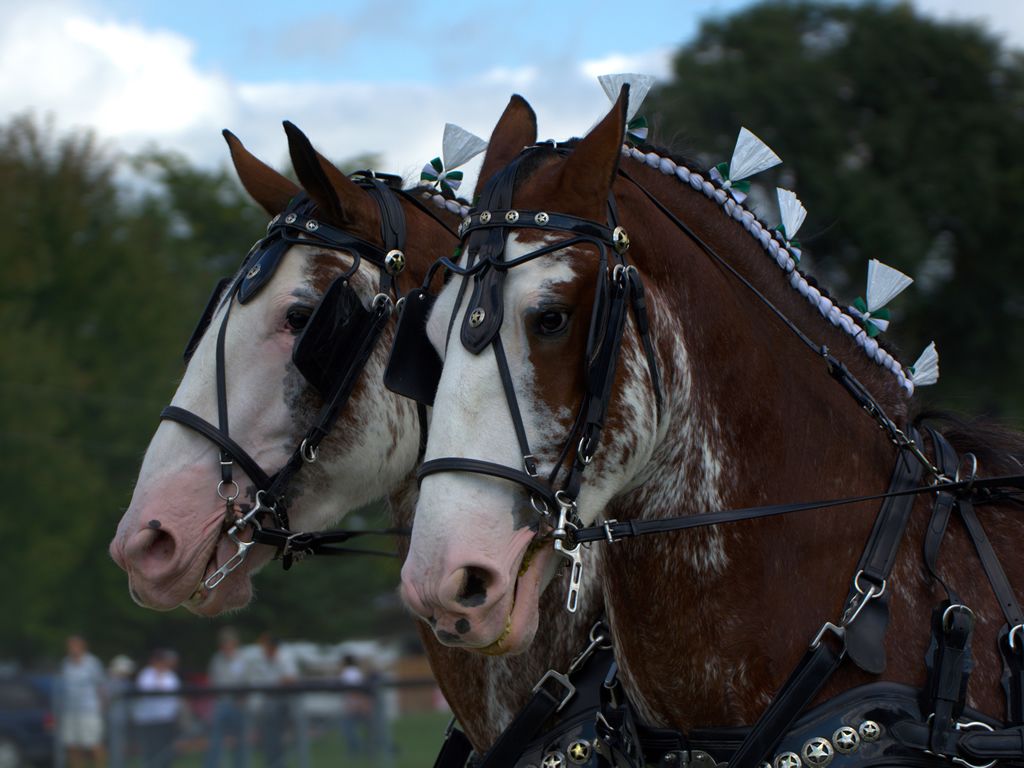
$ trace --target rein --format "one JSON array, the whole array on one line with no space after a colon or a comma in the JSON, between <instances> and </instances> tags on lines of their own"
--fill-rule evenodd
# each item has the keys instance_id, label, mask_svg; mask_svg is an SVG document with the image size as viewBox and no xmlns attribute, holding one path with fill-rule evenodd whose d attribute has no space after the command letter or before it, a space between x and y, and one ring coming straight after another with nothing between
<instances>
[{"instance_id":1,"label":"rein","mask_svg":"<svg viewBox=\"0 0 1024 768\"><path fill-rule=\"evenodd\" d=\"M219 299L229 281L222 279L185 350L186 363L215 313L218 300L227 304L218 332L216 354L217 426L196 414L173 405L163 408L161 419L174 421L198 432L220 448L221 479L216 492L225 502L225 531L237 551L203 582L204 588L213 589L244 562L253 544L273 545L287 570L296 556L354 554L395 557L394 553L341 546L353 538L370 535L409 535L405 529L292 532L287 513L287 490L303 466L317 462L321 442L330 432L349 399L356 382L378 342L394 308L397 291L394 278L405 269L405 218L399 200L399 194L452 234L453 229L408 192L394 187L399 178L362 170L354 178L374 199L380 213L383 248L315 218L316 206L304 195L295 196L285 211L271 219L266 236L254 245L224 299ZM320 392L324 402L315 420L282 468L270 475L229 435L225 357L226 326L235 300L245 304L270 280L285 253L292 245L312 245L352 254L353 265L331 283L294 346L293 359L301 374ZM378 292L366 311L349 283L364 259L378 267L380 274ZM255 504L243 514L235 513L234 504L241 490L232 475L236 463L252 481L256 489ZM426 434L426 411L419 408L421 456ZM239 536L250 525L254 532L247 542ZM354 348L347 344L351 335L358 339ZM263 524L268 515L273 525Z\"/></svg>"}]
</instances>

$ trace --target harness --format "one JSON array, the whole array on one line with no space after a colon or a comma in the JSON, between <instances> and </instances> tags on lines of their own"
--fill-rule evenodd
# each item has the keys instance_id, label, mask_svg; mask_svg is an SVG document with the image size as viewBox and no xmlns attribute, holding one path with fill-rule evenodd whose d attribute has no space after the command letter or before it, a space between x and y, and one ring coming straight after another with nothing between
<instances>
[{"instance_id":1,"label":"harness","mask_svg":"<svg viewBox=\"0 0 1024 768\"><path fill-rule=\"evenodd\" d=\"M430 306L426 291L435 267L462 277L448 340L472 276L475 281L460 333L461 344L474 355L491 345L523 458L523 469L464 457L444 457L423 463L417 477L458 470L516 482L526 489L539 516L550 521L553 508L560 512L551 534L555 547L571 564L567 609L575 611L582 577L582 545L875 500L883 501L853 576L840 617L822 624L804 655L757 722L749 728L704 729L687 734L643 726L620 688L607 630L595 626L587 646L564 674L550 669L536 685L529 701L486 754L475 757L464 734L450 726L436 766L504 767L637 766L648 762L666 767L823 768L829 765L923 766L957 764L973 768L992 768L996 763L1024 765L1024 615L975 511L976 506L1016 497L1024 487L1024 475L980 478L971 453L960 459L941 433L926 426L934 461L922 451L923 437L914 427L900 428L849 370L823 346L816 345L771 302L647 190L620 168L619 174L638 189L694 243L745 286L804 344L823 359L830 374L877 423L898 451L887 493L807 503L773 505L646 521L607 521L583 529L575 507L584 469L593 459L607 412L628 309L632 308L660 410L657 370L639 273L625 259L630 239L615 223L614 200L609 203L610 226L560 213L511 209L516 171L533 146L486 185L478 207L459 227L467 249L465 267L443 258L431 269L417 302ZM540 477L530 449L499 333L502 320L502 287L508 269L580 242L597 247L599 276L585 358L585 390L575 423L548 477ZM852 689L806 712L809 704L847 657L864 671L879 675L885 668L884 638L888 620L888 580L915 501L922 493L936 496L924 544L924 563L948 596L935 610L927 659L928 682L922 690L883 681ZM939 548L954 509L968 532L1007 622L998 636L1007 702L1005 722L997 722L965 706L975 614L937 574ZM511 228L568 231L569 237L512 260L504 260L504 243ZM434 399L440 362L428 369L404 370L391 378L405 382L400 393ZM419 319L404 328L405 315L396 333L396 345L426 344ZM575 444L575 454L563 486L555 490L557 476ZM388 366L400 370L406 362L393 353Z\"/></svg>"},{"instance_id":2,"label":"harness","mask_svg":"<svg viewBox=\"0 0 1024 768\"><path fill-rule=\"evenodd\" d=\"M287 513L287 492L302 467L317 462L321 442L330 432L347 403L356 382L378 342L393 310L397 275L404 271L406 227L399 194L447 229L451 229L411 195L400 189L400 178L365 171L353 178L371 196L380 211L383 248L316 218L316 206L303 192L291 200L286 210L270 220L266 235L251 248L234 280L223 278L217 285L185 349L184 357L187 364L220 306L226 306L216 339L216 386L218 421L216 425L185 409L171 405L164 408L160 419L174 421L195 431L220 447L220 479L216 492L225 503L225 528L237 551L203 582L211 590L244 562L250 548L257 542L275 547L286 569L299 555L352 553L395 556L391 553L340 546L356 536L405 533L396 529L377 531L340 530L316 532L292 532ZM271 475L229 435L225 359L226 330L233 303L246 304L270 281L288 249L294 245L316 246L353 255L353 265L331 283L294 344L292 360L298 370L324 401L314 421L282 467ZM378 291L366 309L350 282L364 259L380 268ZM232 474L237 464L256 487L255 504L239 516L233 506L241 491ZM425 444L426 411L419 408L421 447ZM238 537L250 525L254 530L250 541Z\"/></svg>"}]
</instances>

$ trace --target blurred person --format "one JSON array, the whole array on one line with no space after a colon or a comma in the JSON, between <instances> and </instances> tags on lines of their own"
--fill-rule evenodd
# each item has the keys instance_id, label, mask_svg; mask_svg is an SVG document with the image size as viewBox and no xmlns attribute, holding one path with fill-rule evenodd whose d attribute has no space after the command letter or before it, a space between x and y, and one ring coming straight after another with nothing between
<instances>
[{"instance_id":1,"label":"blurred person","mask_svg":"<svg viewBox=\"0 0 1024 768\"><path fill-rule=\"evenodd\" d=\"M346 743L350 755L361 755L368 752L373 704L370 695L364 690L353 690L342 694L342 710L340 722L342 736ZM365 686L367 680L366 675L353 656L348 654L343 657L338 681L347 686Z\"/></svg>"},{"instance_id":2,"label":"blurred person","mask_svg":"<svg viewBox=\"0 0 1024 768\"><path fill-rule=\"evenodd\" d=\"M151 695L136 698L133 709L133 717L138 733L143 768L168 768L173 762L178 725L182 712L181 699L175 694L180 688L180 680L175 670L177 663L177 655L173 650L159 649L152 654L148 665L142 669L136 680L136 687L141 692L163 692L169 695Z\"/></svg>"},{"instance_id":3,"label":"blurred person","mask_svg":"<svg viewBox=\"0 0 1024 768\"><path fill-rule=\"evenodd\" d=\"M250 701L258 743L263 755L265 768L280 768L285 764L284 745L284 735L291 717L290 696L260 693L254 695ZM280 653L280 641L270 633L263 633L259 638L260 654L247 665L247 680L251 685L264 686L283 686L295 682L299 676L296 666L288 656Z\"/></svg>"},{"instance_id":4,"label":"blurred person","mask_svg":"<svg viewBox=\"0 0 1024 768\"><path fill-rule=\"evenodd\" d=\"M109 665L106 689L106 696L108 704L107 719L108 749L110 768L125 768L128 752L128 739L130 723L130 711L129 702L125 694L134 688L133 676L136 666L133 660L124 654L114 656Z\"/></svg>"},{"instance_id":5,"label":"blurred person","mask_svg":"<svg viewBox=\"0 0 1024 768\"><path fill-rule=\"evenodd\" d=\"M208 749L204 761L204 768L219 768L222 747L227 741L230 751L232 768L246 768L245 717L240 694L223 694L218 696L213 709ZM225 627L218 634L218 649L211 658L208 670L209 684L216 687L245 685L248 681L248 672L245 661L239 650L239 637L233 628Z\"/></svg>"},{"instance_id":6,"label":"blurred person","mask_svg":"<svg viewBox=\"0 0 1024 768\"><path fill-rule=\"evenodd\" d=\"M89 652L85 639L80 635L71 635L66 642L67 654L62 663L57 694L57 708L59 716L59 736L61 745L65 749L69 768L83 768L90 760L96 768L104 765L103 730L103 714L105 677L102 663Z\"/></svg>"}]
</instances>

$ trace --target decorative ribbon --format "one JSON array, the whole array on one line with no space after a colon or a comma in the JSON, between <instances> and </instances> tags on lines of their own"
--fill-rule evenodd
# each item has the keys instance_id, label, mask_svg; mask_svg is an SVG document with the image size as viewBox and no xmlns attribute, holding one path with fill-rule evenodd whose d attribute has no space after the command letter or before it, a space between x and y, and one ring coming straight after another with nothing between
<instances>
[{"instance_id":1,"label":"decorative ribbon","mask_svg":"<svg viewBox=\"0 0 1024 768\"><path fill-rule=\"evenodd\" d=\"M890 314L888 309L884 307L876 309L874 312L869 311L867 303L863 297L857 297L852 305L849 309L853 314L862 320L865 330L870 337L876 337L878 334L886 331L889 325L890 319Z\"/></svg>"},{"instance_id":2,"label":"decorative ribbon","mask_svg":"<svg viewBox=\"0 0 1024 768\"><path fill-rule=\"evenodd\" d=\"M443 191L447 191L454 195L463 180L463 172L456 170L445 170L444 165L440 157L436 157L423 166L420 176L420 180L437 187Z\"/></svg>"}]
</instances>

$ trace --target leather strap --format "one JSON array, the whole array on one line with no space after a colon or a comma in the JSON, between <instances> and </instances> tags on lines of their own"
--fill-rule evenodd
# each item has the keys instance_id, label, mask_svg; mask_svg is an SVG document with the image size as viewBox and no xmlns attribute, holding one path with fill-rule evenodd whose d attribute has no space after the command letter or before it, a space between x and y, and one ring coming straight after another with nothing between
<instances>
[{"instance_id":1,"label":"leather strap","mask_svg":"<svg viewBox=\"0 0 1024 768\"><path fill-rule=\"evenodd\" d=\"M761 764L771 752L805 707L814 697L840 664L845 654L845 643L841 633L836 635L839 645L835 647L823 638L818 638L808 649L804 656L743 741L728 764L735 768L753 768Z\"/></svg>"},{"instance_id":2,"label":"leather strap","mask_svg":"<svg viewBox=\"0 0 1024 768\"><path fill-rule=\"evenodd\" d=\"M271 479L239 444L222 432L215 426L193 413L176 406L171 405L165 407L160 414L160 420L169 420L177 422L196 431L229 453L258 488L269 488L271 484Z\"/></svg>"}]
</instances>

